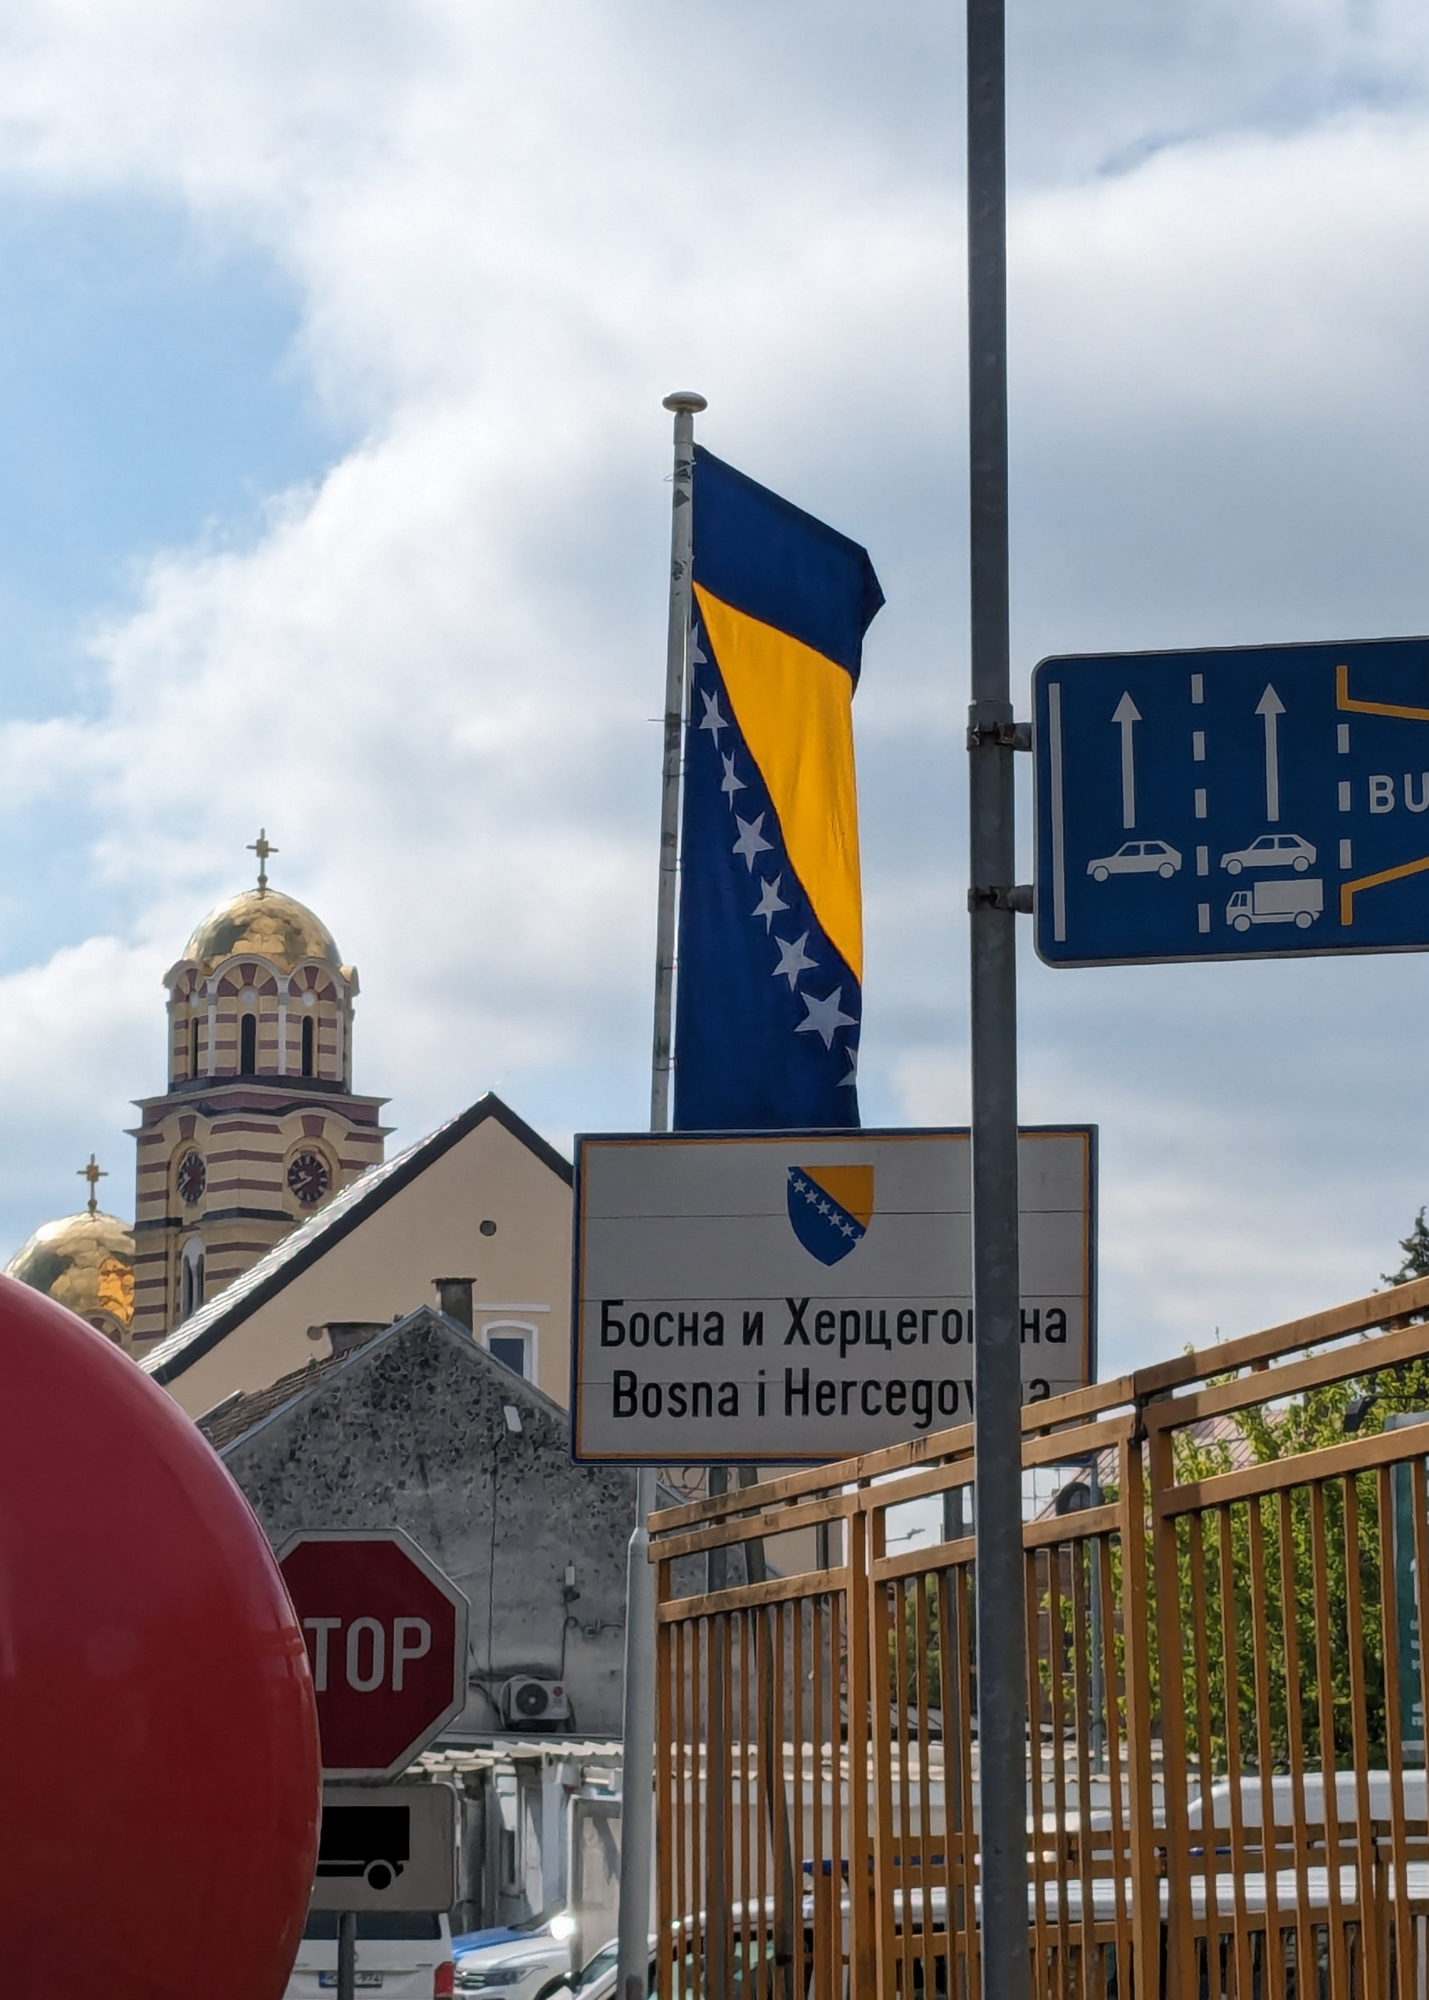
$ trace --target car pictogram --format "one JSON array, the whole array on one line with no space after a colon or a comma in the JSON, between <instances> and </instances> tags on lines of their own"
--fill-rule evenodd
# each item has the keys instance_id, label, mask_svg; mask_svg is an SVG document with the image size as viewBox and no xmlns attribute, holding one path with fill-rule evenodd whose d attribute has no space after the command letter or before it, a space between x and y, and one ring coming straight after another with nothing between
<instances>
[{"instance_id":1,"label":"car pictogram","mask_svg":"<svg viewBox=\"0 0 1429 2000\"><path fill-rule=\"evenodd\" d=\"M1267 868L1290 867L1298 874L1305 874L1316 859L1317 850L1310 842L1295 834L1268 834L1257 839L1245 848L1222 854L1220 865L1234 876L1246 868Z\"/></svg>"},{"instance_id":2,"label":"car pictogram","mask_svg":"<svg viewBox=\"0 0 1429 2000\"><path fill-rule=\"evenodd\" d=\"M1125 842L1114 854L1092 859L1087 866L1087 874L1100 883L1114 874L1154 873L1169 880L1181 867L1182 855L1163 840Z\"/></svg>"}]
</instances>

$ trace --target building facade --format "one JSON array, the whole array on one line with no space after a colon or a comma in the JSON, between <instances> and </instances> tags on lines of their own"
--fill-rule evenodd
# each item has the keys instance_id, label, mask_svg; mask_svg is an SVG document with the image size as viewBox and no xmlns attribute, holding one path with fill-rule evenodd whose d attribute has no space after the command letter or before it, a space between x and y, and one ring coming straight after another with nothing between
<instances>
[{"instance_id":1,"label":"building facade","mask_svg":"<svg viewBox=\"0 0 1429 2000\"><path fill-rule=\"evenodd\" d=\"M168 973L168 1082L164 1095L138 1100L133 1347L140 1355L273 1248L337 1192L383 1158L382 1100L352 1090L353 1009L359 982L323 922L302 904L269 886L263 864L270 850L260 834L258 883L209 914Z\"/></svg>"}]
</instances>

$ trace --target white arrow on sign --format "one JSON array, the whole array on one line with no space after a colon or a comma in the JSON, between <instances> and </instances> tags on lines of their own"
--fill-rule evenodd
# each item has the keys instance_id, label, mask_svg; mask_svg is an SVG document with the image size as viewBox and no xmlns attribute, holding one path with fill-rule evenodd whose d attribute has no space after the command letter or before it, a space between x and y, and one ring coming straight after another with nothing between
<instances>
[{"instance_id":1,"label":"white arrow on sign","mask_svg":"<svg viewBox=\"0 0 1429 2000\"><path fill-rule=\"evenodd\" d=\"M1125 691L1113 714L1112 720L1119 725L1121 732L1121 770L1123 827L1129 829L1135 827L1135 786L1133 728L1142 718L1129 693Z\"/></svg>"},{"instance_id":2,"label":"white arrow on sign","mask_svg":"<svg viewBox=\"0 0 1429 2000\"><path fill-rule=\"evenodd\" d=\"M1280 816L1277 727L1279 717L1286 712L1284 706L1272 685L1267 685L1255 712L1263 718L1265 733L1265 755L1266 817L1269 822L1277 822Z\"/></svg>"}]
</instances>

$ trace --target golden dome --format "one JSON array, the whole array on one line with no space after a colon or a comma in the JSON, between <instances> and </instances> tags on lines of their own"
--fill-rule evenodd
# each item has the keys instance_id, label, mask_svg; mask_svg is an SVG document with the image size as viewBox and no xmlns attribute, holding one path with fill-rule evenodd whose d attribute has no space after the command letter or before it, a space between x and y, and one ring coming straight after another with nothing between
<instances>
[{"instance_id":1,"label":"golden dome","mask_svg":"<svg viewBox=\"0 0 1429 2000\"><path fill-rule=\"evenodd\" d=\"M341 957L331 933L313 912L284 893L267 888L245 890L211 912L197 928L185 949L184 959L200 963L207 970L235 955L250 953L287 974L305 959L322 959L341 971Z\"/></svg>"},{"instance_id":2,"label":"golden dome","mask_svg":"<svg viewBox=\"0 0 1429 2000\"><path fill-rule=\"evenodd\" d=\"M131 1226L113 1216L94 1208L42 1225L7 1265L5 1274L47 1295L116 1340L126 1336L133 1319L135 1246Z\"/></svg>"}]
</instances>

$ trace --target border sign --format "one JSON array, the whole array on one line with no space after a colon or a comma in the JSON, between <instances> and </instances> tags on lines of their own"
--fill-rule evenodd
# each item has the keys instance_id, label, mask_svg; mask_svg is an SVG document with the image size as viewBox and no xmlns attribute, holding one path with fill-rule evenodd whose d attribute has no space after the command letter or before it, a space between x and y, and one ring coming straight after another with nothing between
<instances>
[{"instance_id":1,"label":"border sign","mask_svg":"<svg viewBox=\"0 0 1429 2000\"><path fill-rule=\"evenodd\" d=\"M1429 638L1044 659L1032 676L1036 770L1036 948L1045 962L1058 966L1344 954L1424 949L1429 941Z\"/></svg>"},{"instance_id":2,"label":"border sign","mask_svg":"<svg viewBox=\"0 0 1429 2000\"><path fill-rule=\"evenodd\" d=\"M972 1419L973 1353L970 1136L966 1129L810 1133L582 1135L576 1141L572 1451L577 1460L652 1464L820 1462L884 1447ZM1023 1397L1036 1401L1092 1380L1095 1360L1095 1127L1023 1128L1021 1143Z\"/></svg>"}]
</instances>

